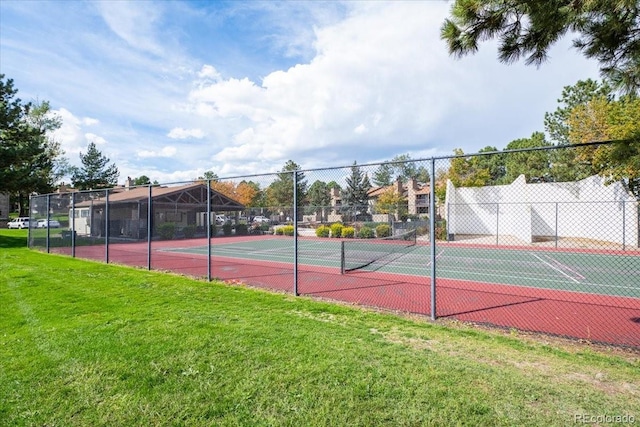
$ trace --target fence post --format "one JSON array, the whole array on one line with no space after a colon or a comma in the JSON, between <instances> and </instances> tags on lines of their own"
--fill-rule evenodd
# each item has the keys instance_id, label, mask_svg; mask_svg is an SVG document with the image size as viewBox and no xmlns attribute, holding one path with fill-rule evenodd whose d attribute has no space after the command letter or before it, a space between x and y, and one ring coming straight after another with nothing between
<instances>
[{"instance_id":1,"label":"fence post","mask_svg":"<svg viewBox=\"0 0 640 427\"><path fill-rule=\"evenodd\" d=\"M151 270L151 252L152 246L151 248L152 234L152 184L149 184L148 199L147 225L147 266L148 270Z\"/></svg>"},{"instance_id":2,"label":"fence post","mask_svg":"<svg viewBox=\"0 0 640 427\"><path fill-rule=\"evenodd\" d=\"M211 258L212 254L211 245L211 181L207 178L207 213L206 217L207 225L206 223L207 235L207 254L208 252L207 261L207 281L211 282L212 278L211 269Z\"/></svg>"},{"instance_id":3,"label":"fence post","mask_svg":"<svg viewBox=\"0 0 640 427\"><path fill-rule=\"evenodd\" d=\"M76 255L75 252L75 238L76 234L75 227L75 197L76 193L74 191L71 195L71 226L72 224L70 236L71 238L71 250L72 256L74 259Z\"/></svg>"},{"instance_id":4,"label":"fence post","mask_svg":"<svg viewBox=\"0 0 640 427\"><path fill-rule=\"evenodd\" d=\"M105 233L105 263L108 264L109 262L109 234L110 230L109 223L109 191L107 188L105 191L105 227L104 225Z\"/></svg>"},{"instance_id":5,"label":"fence post","mask_svg":"<svg viewBox=\"0 0 640 427\"><path fill-rule=\"evenodd\" d=\"M295 296L298 296L298 229L298 212L297 189L298 174L297 170L292 171L293 179L293 210L294 244L294 264L293 275L294 287L293 291Z\"/></svg>"},{"instance_id":6,"label":"fence post","mask_svg":"<svg viewBox=\"0 0 640 427\"><path fill-rule=\"evenodd\" d=\"M46 215L47 220L47 224L46 245L46 252L50 254L50 200L51 194L47 195L47 200L46 204L47 216ZM31 227L31 220L29 226Z\"/></svg>"},{"instance_id":7,"label":"fence post","mask_svg":"<svg viewBox=\"0 0 640 427\"><path fill-rule=\"evenodd\" d=\"M437 308L436 301L436 245L435 208L434 186L435 180L435 158L432 156L430 166L430 205L429 209L430 213L429 215L430 239L431 273L431 320L435 321L437 317L436 308ZM447 222L450 220L447 217Z\"/></svg>"}]
</instances>

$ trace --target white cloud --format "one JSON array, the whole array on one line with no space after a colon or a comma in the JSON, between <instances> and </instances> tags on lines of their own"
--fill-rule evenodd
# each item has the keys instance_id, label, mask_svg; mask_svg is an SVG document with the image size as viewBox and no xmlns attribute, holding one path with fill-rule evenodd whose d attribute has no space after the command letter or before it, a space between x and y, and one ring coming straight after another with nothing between
<instances>
[{"instance_id":1,"label":"white cloud","mask_svg":"<svg viewBox=\"0 0 640 427\"><path fill-rule=\"evenodd\" d=\"M142 2L97 2L95 4L109 28L132 47L139 50L146 51L160 56L164 51L161 45L155 39L155 22L160 14L158 2L152 8Z\"/></svg>"},{"instance_id":2,"label":"white cloud","mask_svg":"<svg viewBox=\"0 0 640 427\"><path fill-rule=\"evenodd\" d=\"M103 145L107 144L107 140L104 138L93 133L86 133L84 136L86 141L89 143L93 142L97 145Z\"/></svg>"},{"instance_id":3,"label":"white cloud","mask_svg":"<svg viewBox=\"0 0 640 427\"><path fill-rule=\"evenodd\" d=\"M221 74L216 70L214 66L206 64L205 64L197 74L197 75L200 79L217 81L221 79Z\"/></svg>"},{"instance_id":4,"label":"white cloud","mask_svg":"<svg viewBox=\"0 0 640 427\"><path fill-rule=\"evenodd\" d=\"M355 128L354 131L357 134L362 134L368 132L368 128L363 124L361 124Z\"/></svg>"},{"instance_id":5,"label":"white cloud","mask_svg":"<svg viewBox=\"0 0 640 427\"><path fill-rule=\"evenodd\" d=\"M105 139L97 134L85 131L86 128L94 127L100 123L97 119L86 117L79 118L65 108L61 108L57 110L52 111L60 117L62 123L60 128L53 132L52 137L61 144L61 148L65 151L66 156L70 158L72 164L76 164L75 160L79 157L73 154L78 154L86 148L88 142L94 142L97 144L102 144L107 143Z\"/></svg>"},{"instance_id":6,"label":"white cloud","mask_svg":"<svg viewBox=\"0 0 640 427\"><path fill-rule=\"evenodd\" d=\"M439 34L428 23L439 19L429 17L436 11L438 16L444 16L446 5L439 7L417 3L384 3L376 7L364 6L362 11L339 23L316 30L316 56L307 64L299 64L285 71L276 71L266 76L260 85L246 79L221 79L193 90L189 97L194 110L213 118L245 120L246 126L234 130L233 147L225 147L215 157L218 161L241 162L253 156L270 161L294 157L296 152L309 148L316 150L337 150L345 144L358 144L365 135L376 140L409 134L416 145L421 134L434 127L456 104L474 105L477 101L462 95L467 85L452 82L459 73L442 46L432 46Z\"/></svg>"},{"instance_id":7,"label":"white cloud","mask_svg":"<svg viewBox=\"0 0 640 427\"><path fill-rule=\"evenodd\" d=\"M166 135L170 138L175 139L184 139L191 138L202 139L204 136L204 132L200 129L192 129L174 128Z\"/></svg>"},{"instance_id":8,"label":"white cloud","mask_svg":"<svg viewBox=\"0 0 640 427\"><path fill-rule=\"evenodd\" d=\"M542 130L544 113L547 100L558 98L563 86L590 76L588 70L566 67L577 59L563 51L552 67L539 70L519 64L509 67L497 62L495 42L488 42L478 54L457 60L450 57L439 33L440 26L449 11L450 4L429 2L385 2L353 5L351 13L342 21L316 29L315 56L307 63L270 73L259 83L247 79L223 78L215 71L216 80L199 86L190 92L191 110L227 127L231 143L213 154L214 161L239 167L254 158L274 165L289 159L348 163L342 153L360 145L359 163L378 160L382 151L396 155L404 152L450 154L455 147L464 147L466 152L472 152L487 145L495 145L502 148L512 139L530 136L531 129ZM549 79L558 80L551 92ZM395 144L402 147L393 152Z\"/></svg>"},{"instance_id":9,"label":"white cloud","mask_svg":"<svg viewBox=\"0 0 640 427\"><path fill-rule=\"evenodd\" d=\"M164 146L161 150L157 151L149 150L139 150L136 155L141 158L167 157L165 158L173 157L177 152L177 148L173 146Z\"/></svg>"}]
</instances>

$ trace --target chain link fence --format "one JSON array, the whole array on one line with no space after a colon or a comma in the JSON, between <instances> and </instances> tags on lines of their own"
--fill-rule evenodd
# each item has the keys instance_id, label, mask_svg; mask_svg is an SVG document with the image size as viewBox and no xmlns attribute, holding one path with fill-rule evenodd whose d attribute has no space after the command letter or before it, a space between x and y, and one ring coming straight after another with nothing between
<instances>
[{"instance_id":1,"label":"chain link fence","mask_svg":"<svg viewBox=\"0 0 640 427\"><path fill-rule=\"evenodd\" d=\"M448 157L320 169L286 170L276 173L146 186L127 185L113 189L33 196L31 200L31 220L39 226L29 230L29 247L39 250L155 270L171 271L205 279L237 283L429 316L433 319L446 318L624 346L640 347L640 264L638 198L624 181L610 182L585 168L575 168L570 180L558 159L574 158L585 149L565 148Z\"/></svg>"}]
</instances>

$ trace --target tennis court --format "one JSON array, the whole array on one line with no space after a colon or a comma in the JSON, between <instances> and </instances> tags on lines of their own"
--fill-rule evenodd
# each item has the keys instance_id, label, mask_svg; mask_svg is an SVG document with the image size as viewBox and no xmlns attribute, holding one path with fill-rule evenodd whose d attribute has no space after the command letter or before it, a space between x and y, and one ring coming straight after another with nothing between
<instances>
[{"instance_id":1,"label":"tennis court","mask_svg":"<svg viewBox=\"0 0 640 427\"><path fill-rule=\"evenodd\" d=\"M518 250L499 248L479 248L439 244L436 250L437 276L443 279L462 280L480 283L527 287L603 295L640 298L640 256L630 255L621 260L620 254L611 255L585 252ZM371 240L350 242L358 245L358 251L345 250L345 257L353 256L363 264L373 259L370 264L346 274L351 275L374 272L381 277L391 275L414 276L413 283L430 276L430 247L426 244L404 247L399 251L396 246ZM212 245L212 256L276 263L292 263L294 254L293 239L273 237L266 239L228 239L225 243ZM338 274L341 267L341 241L329 239L298 239L298 264L335 269ZM206 246L172 248L163 250L207 256L208 250ZM622 262L625 266L624 273L619 270ZM611 277L617 278L613 284ZM346 263L354 262L347 258ZM374 273L367 277L376 277Z\"/></svg>"}]
</instances>

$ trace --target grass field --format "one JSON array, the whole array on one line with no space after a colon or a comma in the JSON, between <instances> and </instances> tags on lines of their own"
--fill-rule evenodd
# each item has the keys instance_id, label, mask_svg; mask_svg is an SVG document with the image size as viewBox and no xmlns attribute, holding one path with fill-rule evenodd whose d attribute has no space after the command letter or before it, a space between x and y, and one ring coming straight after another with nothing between
<instances>
[{"instance_id":1,"label":"grass field","mask_svg":"<svg viewBox=\"0 0 640 427\"><path fill-rule=\"evenodd\" d=\"M123 425L364 425L568 425L575 422L622 417L640 422L640 354L501 331L489 331L466 325L430 323L425 319L405 317L248 288L28 251L25 230L0 230L0 425L67 425L76 426Z\"/></svg>"}]
</instances>

